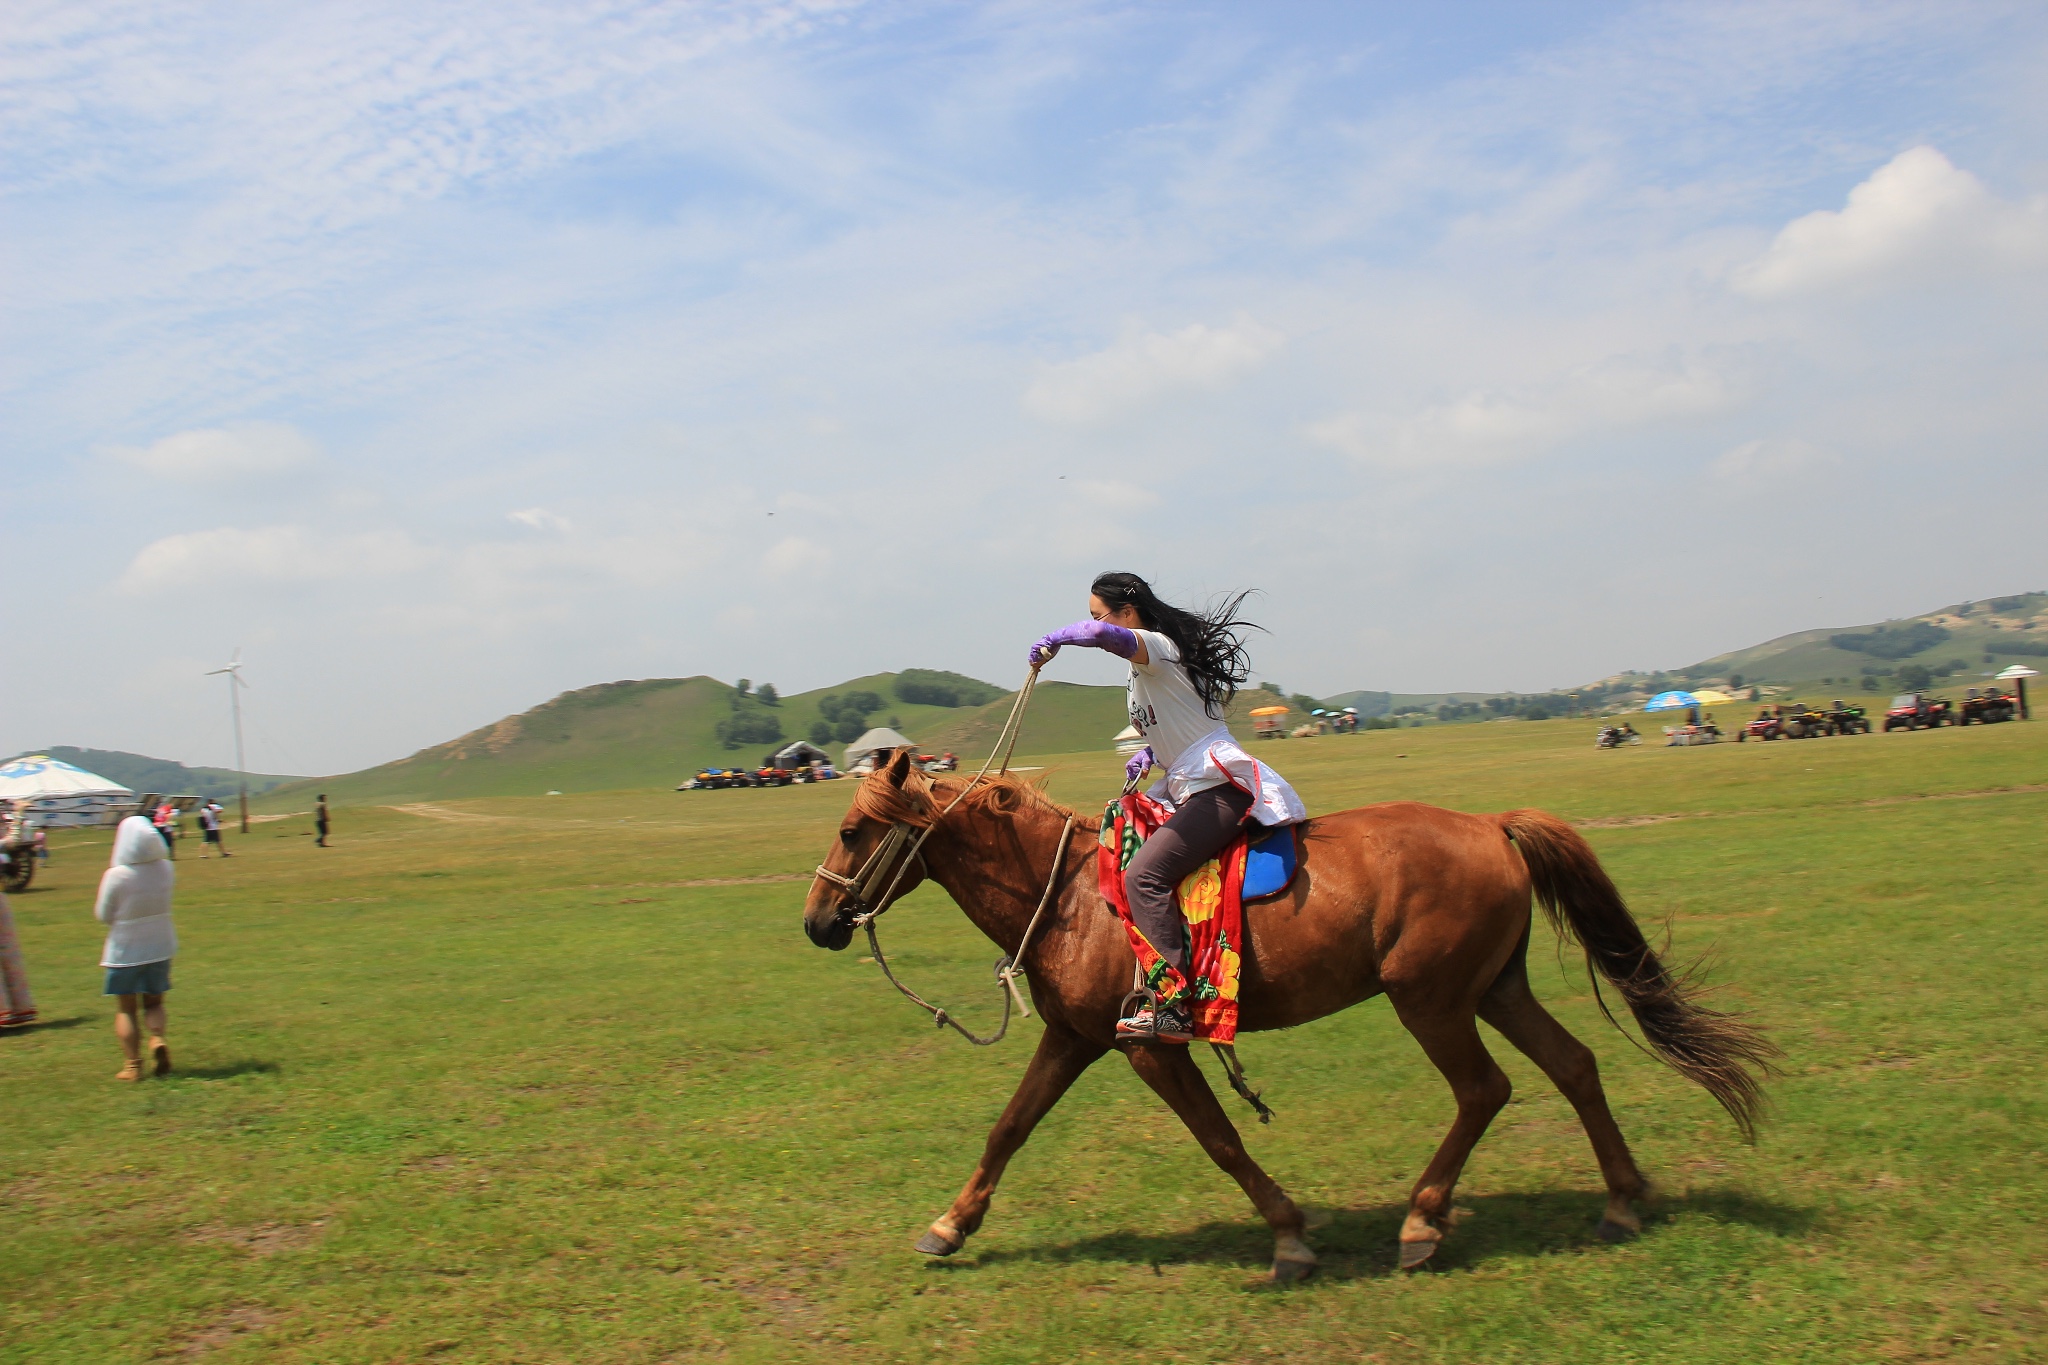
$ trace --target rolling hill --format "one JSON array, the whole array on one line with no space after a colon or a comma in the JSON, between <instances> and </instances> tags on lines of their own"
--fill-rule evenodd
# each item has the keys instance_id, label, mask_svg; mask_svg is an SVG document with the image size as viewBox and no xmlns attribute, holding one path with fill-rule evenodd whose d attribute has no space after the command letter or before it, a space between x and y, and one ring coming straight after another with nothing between
<instances>
[{"instance_id":1,"label":"rolling hill","mask_svg":"<svg viewBox=\"0 0 2048 1365\"><path fill-rule=\"evenodd\" d=\"M206 767L190 767L179 762L126 752L67 746L52 746L25 752L44 755L94 773L141 793L205 796L222 800L235 795L241 779L231 770ZM304 779L295 776L251 773L246 776L252 796Z\"/></svg>"},{"instance_id":2,"label":"rolling hill","mask_svg":"<svg viewBox=\"0 0 2048 1365\"><path fill-rule=\"evenodd\" d=\"M858 677L831 688L766 700L709 677L623 681L582 688L401 760L351 774L289 783L265 795L268 809L298 809L322 790L338 805L673 786L704 765L755 764L780 742L811 737L814 727L891 725L932 753L949 749L975 763L991 749L1011 706L1011 694L973 679L927 669ZM1901 667L1915 664L1941 676L1974 677L2015 661L2048 660L2048 593L2030 593L1956 605L1905 620L1798 632L1661 675L1623 675L1579 690L1618 703L1634 689L1670 684L1704 686L1740 674L1744 682L1796 691L1859 688L1864 677L1883 690ZM1125 723L1123 689L1046 681L1036 690L1016 752L1021 756L1106 750ZM1365 691L1324 699L1325 706L1355 705L1367 716L1445 702L1476 702L1506 694L1470 693L1415 695ZM1244 695L1230 718L1242 728L1242 711L1275 699L1261 690ZM738 719L746 736L730 747L720 733ZM850 694L868 694L851 723L844 708ZM1502 713L1473 705L1473 721ZM824 745L837 758L842 739Z\"/></svg>"}]
</instances>

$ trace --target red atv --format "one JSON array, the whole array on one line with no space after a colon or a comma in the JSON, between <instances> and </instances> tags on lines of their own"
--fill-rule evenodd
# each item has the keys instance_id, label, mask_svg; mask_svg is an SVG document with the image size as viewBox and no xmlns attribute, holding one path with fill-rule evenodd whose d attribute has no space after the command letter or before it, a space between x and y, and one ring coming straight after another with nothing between
<instances>
[{"instance_id":1,"label":"red atv","mask_svg":"<svg viewBox=\"0 0 2048 1365\"><path fill-rule=\"evenodd\" d=\"M2009 721L2016 715L2017 696L2003 694L1996 687L1987 687L1980 693L1978 689L1969 689L1956 724L1967 725L1973 722L1985 724Z\"/></svg>"},{"instance_id":2,"label":"red atv","mask_svg":"<svg viewBox=\"0 0 2048 1365\"><path fill-rule=\"evenodd\" d=\"M1786 737L1782 709L1776 715L1768 711L1760 712L1757 718L1749 722L1737 735L1737 742L1743 742L1753 739L1765 741Z\"/></svg>"},{"instance_id":3,"label":"red atv","mask_svg":"<svg viewBox=\"0 0 2048 1365\"><path fill-rule=\"evenodd\" d=\"M1884 732L1900 729L1919 730L1959 724L1960 720L1950 699L1926 697L1921 693L1895 695L1887 711L1883 725Z\"/></svg>"}]
</instances>

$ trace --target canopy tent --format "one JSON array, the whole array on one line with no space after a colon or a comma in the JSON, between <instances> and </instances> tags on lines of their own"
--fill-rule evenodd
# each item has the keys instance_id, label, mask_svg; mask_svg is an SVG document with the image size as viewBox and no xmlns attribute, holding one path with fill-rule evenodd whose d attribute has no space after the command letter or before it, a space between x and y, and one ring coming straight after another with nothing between
<instances>
[{"instance_id":1,"label":"canopy tent","mask_svg":"<svg viewBox=\"0 0 2048 1365\"><path fill-rule=\"evenodd\" d=\"M1682 691L1666 691L1651 698L1643 708L1646 712L1653 711L1685 709L1702 705L1701 698L1690 692Z\"/></svg>"},{"instance_id":2,"label":"canopy tent","mask_svg":"<svg viewBox=\"0 0 2048 1365\"><path fill-rule=\"evenodd\" d=\"M1997 680L2010 681L2015 689L2021 719L2031 719L2030 707L2027 696L2025 678L2040 676L2038 671L2021 664L2015 663L1995 675Z\"/></svg>"},{"instance_id":3,"label":"canopy tent","mask_svg":"<svg viewBox=\"0 0 2048 1365\"><path fill-rule=\"evenodd\" d=\"M849 771L862 761L876 752L902 748L915 748L914 742L894 729L883 727L878 727L868 731L845 748L843 768Z\"/></svg>"},{"instance_id":4,"label":"canopy tent","mask_svg":"<svg viewBox=\"0 0 2048 1365\"><path fill-rule=\"evenodd\" d=\"M809 767L818 762L829 763L829 752L805 741L797 741L786 745L767 755L762 766L792 770Z\"/></svg>"},{"instance_id":5,"label":"canopy tent","mask_svg":"<svg viewBox=\"0 0 2048 1365\"><path fill-rule=\"evenodd\" d=\"M1725 692L1713 689L1704 689L1694 694L1699 705L1719 705L1734 704L1742 699Z\"/></svg>"},{"instance_id":6,"label":"canopy tent","mask_svg":"<svg viewBox=\"0 0 2048 1365\"><path fill-rule=\"evenodd\" d=\"M110 809L133 801L134 791L101 776L44 755L28 755L0 765L0 804L26 803L31 818L44 827L94 826L102 823Z\"/></svg>"},{"instance_id":7,"label":"canopy tent","mask_svg":"<svg viewBox=\"0 0 2048 1365\"><path fill-rule=\"evenodd\" d=\"M1145 746L1145 739L1135 726L1127 726L1114 737L1113 744L1116 752L1125 755L1133 754Z\"/></svg>"}]
</instances>

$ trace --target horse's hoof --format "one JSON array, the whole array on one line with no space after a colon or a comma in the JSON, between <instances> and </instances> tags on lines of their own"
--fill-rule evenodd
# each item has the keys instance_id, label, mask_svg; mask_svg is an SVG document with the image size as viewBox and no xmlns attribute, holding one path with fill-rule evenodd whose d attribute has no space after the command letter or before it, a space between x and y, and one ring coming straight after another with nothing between
<instances>
[{"instance_id":1,"label":"horse's hoof","mask_svg":"<svg viewBox=\"0 0 2048 1365\"><path fill-rule=\"evenodd\" d=\"M934 1257L946 1257L955 1253L964 1245L964 1241L949 1240L935 1229L930 1229L916 1243L914 1248L917 1252Z\"/></svg>"},{"instance_id":2,"label":"horse's hoof","mask_svg":"<svg viewBox=\"0 0 2048 1365\"><path fill-rule=\"evenodd\" d=\"M1400 1268L1405 1271L1417 1269L1429 1262L1439 1249L1440 1241L1433 1240L1403 1241L1400 1245Z\"/></svg>"},{"instance_id":3,"label":"horse's hoof","mask_svg":"<svg viewBox=\"0 0 2048 1365\"><path fill-rule=\"evenodd\" d=\"M1289 1260L1275 1259L1272 1268L1272 1278L1275 1284L1297 1283L1308 1279L1314 1275L1317 1269L1317 1263L1310 1261Z\"/></svg>"},{"instance_id":4,"label":"horse's hoof","mask_svg":"<svg viewBox=\"0 0 2048 1365\"><path fill-rule=\"evenodd\" d=\"M1603 1218L1595 1233L1601 1241L1612 1244L1626 1242L1634 1239L1638 1234L1638 1230L1627 1226L1611 1219Z\"/></svg>"}]
</instances>

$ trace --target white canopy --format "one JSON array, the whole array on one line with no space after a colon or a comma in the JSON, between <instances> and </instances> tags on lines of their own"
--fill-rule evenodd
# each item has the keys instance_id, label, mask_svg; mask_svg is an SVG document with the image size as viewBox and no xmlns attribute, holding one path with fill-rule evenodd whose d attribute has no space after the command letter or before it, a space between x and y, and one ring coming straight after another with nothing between
<instances>
[{"instance_id":1,"label":"white canopy","mask_svg":"<svg viewBox=\"0 0 2048 1365\"><path fill-rule=\"evenodd\" d=\"M1128 755L1136 752L1145 745L1143 736L1136 727L1128 725L1115 736L1113 743L1116 752Z\"/></svg>"},{"instance_id":2,"label":"white canopy","mask_svg":"<svg viewBox=\"0 0 2048 1365\"><path fill-rule=\"evenodd\" d=\"M849 769L873 751L908 747L915 748L914 741L892 729L885 727L878 727L868 731L845 748L843 755L844 766Z\"/></svg>"},{"instance_id":3,"label":"white canopy","mask_svg":"<svg viewBox=\"0 0 2048 1365\"><path fill-rule=\"evenodd\" d=\"M44 755L30 755L13 760L0 767L0 800L34 799L61 796L110 796L133 797L132 790L95 774Z\"/></svg>"},{"instance_id":4,"label":"white canopy","mask_svg":"<svg viewBox=\"0 0 2048 1365\"><path fill-rule=\"evenodd\" d=\"M2013 664L1995 675L1997 679L2008 680L2039 676L2038 671L2019 664Z\"/></svg>"}]
</instances>

